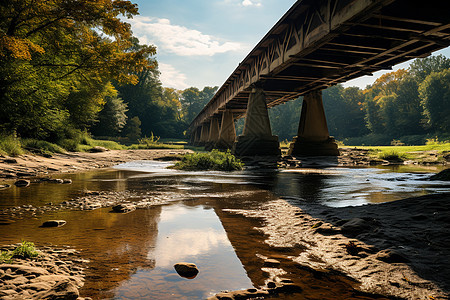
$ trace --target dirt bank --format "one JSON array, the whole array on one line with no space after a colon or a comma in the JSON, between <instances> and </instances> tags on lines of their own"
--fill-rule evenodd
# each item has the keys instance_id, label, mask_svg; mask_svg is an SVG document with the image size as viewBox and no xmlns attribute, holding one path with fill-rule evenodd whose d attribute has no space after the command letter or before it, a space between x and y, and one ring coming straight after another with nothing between
<instances>
[{"instance_id":1,"label":"dirt bank","mask_svg":"<svg viewBox=\"0 0 450 300\"><path fill-rule=\"evenodd\" d=\"M0 178L14 178L19 177L42 176L60 173L71 173L84 171L96 168L108 167L122 163L135 160L151 160L167 156L173 156L192 152L191 150L175 149L153 149L149 150L113 150L95 153L77 152L62 154L54 154L50 157L46 157L34 155L21 155L17 157L8 157L0 156Z\"/></svg>"}]
</instances>

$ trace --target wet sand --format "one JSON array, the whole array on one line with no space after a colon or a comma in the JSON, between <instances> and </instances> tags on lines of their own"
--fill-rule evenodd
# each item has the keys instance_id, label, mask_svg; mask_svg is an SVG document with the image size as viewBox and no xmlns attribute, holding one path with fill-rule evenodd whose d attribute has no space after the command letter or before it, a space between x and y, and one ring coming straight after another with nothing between
<instances>
[{"instance_id":1,"label":"wet sand","mask_svg":"<svg viewBox=\"0 0 450 300\"><path fill-rule=\"evenodd\" d=\"M247 210L224 210L229 213L262 220L262 226L258 228L266 237L266 242L275 249L282 249L286 257L286 249L303 249L300 254L289 256L292 262L311 269L344 274L360 283L358 289L369 293L385 295L389 297L404 299L448 299L450 287L450 193L445 193L405 199L387 203L354 207L332 208L317 204L308 203L299 198L289 198L281 199L262 205L259 209Z\"/></svg>"}]
</instances>

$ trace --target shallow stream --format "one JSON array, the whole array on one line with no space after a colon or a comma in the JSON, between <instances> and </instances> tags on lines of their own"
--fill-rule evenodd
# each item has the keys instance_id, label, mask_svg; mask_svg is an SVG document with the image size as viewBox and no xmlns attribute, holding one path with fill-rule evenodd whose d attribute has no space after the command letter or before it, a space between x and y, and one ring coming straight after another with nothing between
<instances>
[{"instance_id":1,"label":"shallow stream","mask_svg":"<svg viewBox=\"0 0 450 300\"><path fill-rule=\"evenodd\" d=\"M87 274L85 287L81 291L81 295L99 299L203 299L224 290L237 290L265 285L268 275L260 258L273 256L274 252L264 242L264 237L256 228L261 221L227 213L224 209L257 208L260 204L282 197L293 197L334 207L384 202L448 190L449 186L441 182L426 181L431 172L438 172L437 168L412 169L408 167L386 168L331 168L286 170L282 171L258 170L228 173L224 172L187 172L165 169L171 163L151 161L137 161L119 165L113 168L82 173L58 176L72 179L73 183L69 185L56 184L48 182L34 183L25 188L14 187L0 191L0 209L16 206L31 205L38 207L51 203L55 205L82 195L84 191L111 191L119 193L128 192L130 201L140 201L144 199L159 199L163 204L125 214L110 213L111 208L102 208L90 211L60 210L17 220L0 226L0 244L18 243L22 240L34 241L37 245L67 245L81 251L82 256L91 260ZM340 298L371 299L367 296L354 296L351 289L354 284L343 278L328 277L319 279L309 272L292 265L285 277L308 281L310 299ZM196 263L201 273L192 280L179 277L173 268L174 264L183 261ZM59 228L40 228L41 223L50 219L64 219L68 224Z\"/></svg>"}]
</instances>

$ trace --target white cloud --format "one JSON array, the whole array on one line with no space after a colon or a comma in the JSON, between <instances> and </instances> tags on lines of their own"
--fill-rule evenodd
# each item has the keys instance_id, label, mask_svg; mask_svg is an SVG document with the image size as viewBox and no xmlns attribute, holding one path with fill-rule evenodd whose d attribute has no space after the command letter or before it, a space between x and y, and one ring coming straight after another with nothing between
<instances>
[{"instance_id":1,"label":"white cloud","mask_svg":"<svg viewBox=\"0 0 450 300\"><path fill-rule=\"evenodd\" d=\"M231 247L230 243L225 232L217 230L211 228L199 230L186 228L171 233L169 238L160 237L158 240L156 249L152 250L148 254L149 259L155 258L157 267L167 267L172 265L176 262L182 261L186 259L186 257L198 256L212 251L217 248Z\"/></svg>"},{"instance_id":2,"label":"white cloud","mask_svg":"<svg viewBox=\"0 0 450 300\"><path fill-rule=\"evenodd\" d=\"M189 87L185 80L187 79L186 75L175 69L172 65L163 63L158 63L159 69L161 73L159 77L164 87L169 87L182 90L187 88Z\"/></svg>"},{"instance_id":3,"label":"white cloud","mask_svg":"<svg viewBox=\"0 0 450 300\"><path fill-rule=\"evenodd\" d=\"M244 0L242 3L243 6L258 6L258 7L262 5L258 0Z\"/></svg>"},{"instance_id":4,"label":"white cloud","mask_svg":"<svg viewBox=\"0 0 450 300\"><path fill-rule=\"evenodd\" d=\"M171 24L170 20L166 19L154 18L140 16L136 16L131 20L127 20L131 23L133 31L139 37L141 41L146 41L157 45L159 50L174 53L181 56L211 56L218 53L223 53L231 51L241 50L241 44L233 42L222 42L217 38L213 36L204 34L197 30L190 29L182 26Z\"/></svg>"}]
</instances>

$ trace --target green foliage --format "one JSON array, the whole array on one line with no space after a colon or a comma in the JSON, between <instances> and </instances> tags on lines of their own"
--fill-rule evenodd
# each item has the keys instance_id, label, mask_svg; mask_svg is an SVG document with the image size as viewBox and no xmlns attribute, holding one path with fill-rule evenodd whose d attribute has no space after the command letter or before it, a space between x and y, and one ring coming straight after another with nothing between
<instances>
[{"instance_id":1,"label":"green foliage","mask_svg":"<svg viewBox=\"0 0 450 300\"><path fill-rule=\"evenodd\" d=\"M0 264L5 263L10 263L12 258L12 253L9 251L0 251Z\"/></svg>"},{"instance_id":2,"label":"green foliage","mask_svg":"<svg viewBox=\"0 0 450 300\"><path fill-rule=\"evenodd\" d=\"M124 128L123 133L130 141L134 141L138 140L141 136L141 122L139 118L140 117L134 116L136 117L131 118Z\"/></svg>"},{"instance_id":3,"label":"green foliage","mask_svg":"<svg viewBox=\"0 0 450 300\"><path fill-rule=\"evenodd\" d=\"M138 144L134 144L129 147L129 149L183 149L185 145L177 144L167 144L159 142L160 138L161 137L155 136L152 132L150 137L145 137L138 140Z\"/></svg>"},{"instance_id":4,"label":"green foliage","mask_svg":"<svg viewBox=\"0 0 450 300\"><path fill-rule=\"evenodd\" d=\"M222 152L215 149L213 151L206 153L200 153L186 154L181 161L176 163L172 168L192 171L197 170L215 170L226 171L241 170L243 167L243 163L237 158L228 150L227 152Z\"/></svg>"},{"instance_id":5,"label":"green foliage","mask_svg":"<svg viewBox=\"0 0 450 300\"><path fill-rule=\"evenodd\" d=\"M96 136L118 136L124 126L125 126L127 118L126 111L127 113L127 105L122 99L118 97L118 93L111 84L108 84L106 88L107 92L104 97L105 103L102 109L98 114L98 121L91 129L92 134Z\"/></svg>"},{"instance_id":6,"label":"green foliage","mask_svg":"<svg viewBox=\"0 0 450 300\"><path fill-rule=\"evenodd\" d=\"M6 135L0 135L0 154L5 154L11 156L16 156L20 155L24 153L20 140L20 139L14 137L10 135L4 136Z\"/></svg>"},{"instance_id":7,"label":"green foliage","mask_svg":"<svg viewBox=\"0 0 450 300\"><path fill-rule=\"evenodd\" d=\"M35 246L33 242L22 241L22 242L17 248L12 251L12 257L15 258L27 259L30 258L30 259L39 256L39 252L35 249Z\"/></svg>"},{"instance_id":8,"label":"green foliage","mask_svg":"<svg viewBox=\"0 0 450 300\"><path fill-rule=\"evenodd\" d=\"M180 100L184 117L184 121L186 124L190 124L196 116L212 98L219 87L204 87L201 91L197 88L191 87L184 90L181 94Z\"/></svg>"},{"instance_id":9,"label":"green foliage","mask_svg":"<svg viewBox=\"0 0 450 300\"><path fill-rule=\"evenodd\" d=\"M407 155L404 153L400 153L394 150L388 150L386 151L382 151L382 152L378 154L378 158L389 161L402 161L406 159L407 159Z\"/></svg>"},{"instance_id":10,"label":"green foliage","mask_svg":"<svg viewBox=\"0 0 450 300\"><path fill-rule=\"evenodd\" d=\"M442 55L431 56L424 58L414 60L410 65L410 71L412 75L419 83L423 81L427 76L433 72L440 72L446 69L450 68L450 59Z\"/></svg>"},{"instance_id":11,"label":"green foliage","mask_svg":"<svg viewBox=\"0 0 450 300\"><path fill-rule=\"evenodd\" d=\"M426 122L431 128L437 132L450 132L450 69L445 70L437 73L432 73L426 77L424 81L420 84L419 89L420 96L422 100L423 112L426 118Z\"/></svg>"},{"instance_id":12,"label":"green foliage","mask_svg":"<svg viewBox=\"0 0 450 300\"><path fill-rule=\"evenodd\" d=\"M23 242L12 251L0 251L0 263L6 263L10 262L12 258L28 259L32 259L37 257L39 256L39 252L37 251L33 242L21 241Z\"/></svg>"},{"instance_id":13,"label":"green foliage","mask_svg":"<svg viewBox=\"0 0 450 300\"><path fill-rule=\"evenodd\" d=\"M44 139L54 143L61 139L71 139L64 134L67 128L86 130L96 121L98 112L104 107L107 83L112 80L119 83L129 83L136 84L138 80L136 72L155 67L155 62L149 58L156 53L156 47L143 45L139 48L132 48L132 36L131 27L123 20L137 14L137 6L129 1L71 1L41 0L33 1L12 0L1 2L0 7L0 91L0 129L8 133L16 132L22 138Z\"/></svg>"},{"instance_id":14,"label":"green foliage","mask_svg":"<svg viewBox=\"0 0 450 300\"><path fill-rule=\"evenodd\" d=\"M66 151L60 146L46 141L34 139L22 139L21 144L22 142L22 147L28 151L39 154L64 153Z\"/></svg>"},{"instance_id":15,"label":"green foliage","mask_svg":"<svg viewBox=\"0 0 450 300\"><path fill-rule=\"evenodd\" d=\"M292 137L297 135L300 115L302 104L302 99L298 97L298 99L290 101L280 105L274 107L269 110L269 117L271 121L272 129L273 134L278 136L280 140L289 139L289 141Z\"/></svg>"}]
</instances>

